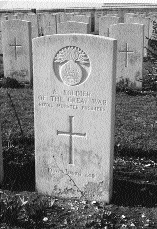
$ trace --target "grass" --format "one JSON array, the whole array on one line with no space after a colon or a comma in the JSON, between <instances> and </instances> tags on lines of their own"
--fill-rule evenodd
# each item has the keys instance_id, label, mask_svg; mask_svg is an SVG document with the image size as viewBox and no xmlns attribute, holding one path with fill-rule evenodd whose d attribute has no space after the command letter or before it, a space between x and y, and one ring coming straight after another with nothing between
<instances>
[{"instance_id":1,"label":"grass","mask_svg":"<svg viewBox=\"0 0 157 229\"><path fill-rule=\"evenodd\" d=\"M0 91L3 149L5 178L2 185L0 203L2 207L0 212L1 228L80 228L157 228L157 152L157 110L156 101L157 103L156 93L150 94L144 96L140 95L132 96L125 93L116 93L116 100L115 140L115 159L114 166L113 197L110 205L105 205L101 203L70 199L68 200L40 195L35 193L34 156L34 141L33 98L33 90L28 88L14 89L8 89L19 117L24 135L24 137L21 136L21 131L14 112L11 106L10 100L7 94L7 89L0 88Z\"/></svg>"},{"instance_id":2,"label":"grass","mask_svg":"<svg viewBox=\"0 0 157 229\"><path fill-rule=\"evenodd\" d=\"M157 107L156 105L157 101L156 94L151 95L139 96L130 96L124 93L116 93L116 103L115 140L115 144L122 148L126 148L141 151L141 153L145 151L157 151L157 116L156 118ZM24 134L27 138L34 138L34 132L33 93L33 89L10 89L9 92L11 96L21 122L22 127ZM20 129L9 99L7 95L7 89L0 88L1 113L2 125L2 135L3 145L6 146L8 145L8 141L14 141L18 139L20 135Z\"/></svg>"}]
</instances>

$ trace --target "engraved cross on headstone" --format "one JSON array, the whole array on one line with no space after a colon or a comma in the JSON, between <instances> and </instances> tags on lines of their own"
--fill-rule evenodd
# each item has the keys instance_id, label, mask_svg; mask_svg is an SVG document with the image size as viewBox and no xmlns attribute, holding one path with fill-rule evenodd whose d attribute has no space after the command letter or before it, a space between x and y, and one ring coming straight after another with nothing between
<instances>
[{"instance_id":1,"label":"engraved cross on headstone","mask_svg":"<svg viewBox=\"0 0 157 229\"><path fill-rule=\"evenodd\" d=\"M22 46L17 44L16 38L14 38L14 44L13 44L9 46L14 47L15 51L15 59L17 59L17 49L18 47L22 47Z\"/></svg>"},{"instance_id":2,"label":"engraved cross on headstone","mask_svg":"<svg viewBox=\"0 0 157 229\"><path fill-rule=\"evenodd\" d=\"M128 55L129 53L133 53L133 51L129 51L128 44L127 42L126 45L126 46L124 50L121 50L118 52L125 53L125 67L129 66L128 65Z\"/></svg>"},{"instance_id":3,"label":"engraved cross on headstone","mask_svg":"<svg viewBox=\"0 0 157 229\"><path fill-rule=\"evenodd\" d=\"M73 160L74 162L73 157L74 157L73 154L73 146L72 137L74 136L81 137L85 137L86 135L86 133L82 134L83 133L77 133L73 132L73 120L74 116L69 116L69 123L70 125L69 132L63 131L58 131L57 129L57 135L65 135L69 136L69 164L73 164Z\"/></svg>"}]
</instances>

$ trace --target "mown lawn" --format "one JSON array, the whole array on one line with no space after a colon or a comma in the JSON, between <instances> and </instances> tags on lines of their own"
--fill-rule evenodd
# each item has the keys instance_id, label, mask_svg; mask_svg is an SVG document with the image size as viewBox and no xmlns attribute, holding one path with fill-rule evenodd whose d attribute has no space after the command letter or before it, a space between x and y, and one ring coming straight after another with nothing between
<instances>
[{"instance_id":1,"label":"mown lawn","mask_svg":"<svg viewBox=\"0 0 157 229\"><path fill-rule=\"evenodd\" d=\"M66 200L53 197L47 197L34 193L35 189L34 166L34 134L33 89L8 89L15 107L22 127L23 135L22 137L20 128L9 98L7 94L7 89L0 88L0 100L4 164L4 169L5 173L4 182L1 188L1 194L0 203L1 207L0 218L0 228L5 228L10 225L8 228L107 228L157 228L157 114L157 108L156 104L157 100L156 94L151 94L143 96L141 95L132 96L124 93L116 93L115 141L115 156L114 169L113 192L113 197L110 205L105 205L102 203L92 202L81 200Z\"/></svg>"}]
</instances>

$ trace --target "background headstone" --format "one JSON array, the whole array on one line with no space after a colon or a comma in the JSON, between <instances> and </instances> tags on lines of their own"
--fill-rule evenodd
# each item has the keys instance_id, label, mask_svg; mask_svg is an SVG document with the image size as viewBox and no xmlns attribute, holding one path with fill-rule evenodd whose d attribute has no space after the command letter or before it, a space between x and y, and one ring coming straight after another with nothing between
<instances>
[{"instance_id":1,"label":"background headstone","mask_svg":"<svg viewBox=\"0 0 157 229\"><path fill-rule=\"evenodd\" d=\"M148 18L144 18L140 16L135 16L137 17L127 17L126 19L126 23L134 23L143 24L144 26L144 56L147 57L148 41L149 35L150 37L149 33L150 19Z\"/></svg>"},{"instance_id":2,"label":"background headstone","mask_svg":"<svg viewBox=\"0 0 157 229\"><path fill-rule=\"evenodd\" d=\"M90 33L90 29L89 24L80 22L70 21L66 21L68 22L62 22L57 24L57 32L58 34L62 34L75 33L88 34Z\"/></svg>"},{"instance_id":3,"label":"background headstone","mask_svg":"<svg viewBox=\"0 0 157 229\"><path fill-rule=\"evenodd\" d=\"M70 34L66 35L57 35L49 36L33 39L33 45L34 77L33 77L35 109L35 157L36 179L36 187L39 192L51 195L65 197L83 197L92 200L109 202L112 194L112 183L114 136L115 96L116 64L116 40L92 35Z\"/></svg>"},{"instance_id":4,"label":"background headstone","mask_svg":"<svg viewBox=\"0 0 157 229\"><path fill-rule=\"evenodd\" d=\"M23 82L27 82L31 83L33 75L32 70L32 49L31 28L31 22L24 21L18 20L10 20L6 21L2 21L2 39L3 57L4 71L4 75L5 77L16 78L18 81Z\"/></svg>"},{"instance_id":5,"label":"background headstone","mask_svg":"<svg viewBox=\"0 0 157 229\"><path fill-rule=\"evenodd\" d=\"M120 18L115 16L102 16L104 17L100 17L99 20L99 35L109 37L109 29L110 25L119 23L120 22Z\"/></svg>"},{"instance_id":6,"label":"background headstone","mask_svg":"<svg viewBox=\"0 0 157 229\"><path fill-rule=\"evenodd\" d=\"M90 16L82 15L74 15L72 20L77 22L81 22L89 24L89 29L91 33L91 17Z\"/></svg>"},{"instance_id":7,"label":"background headstone","mask_svg":"<svg viewBox=\"0 0 157 229\"><path fill-rule=\"evenodd\" d=\"M27 13L29 14L24 14L24 16L23 20L28 21L32 22L31 23L31 24L32 30L31 28L32 34L32 39L38 37L38 26L37 15L32 13Z\"/></svg>"},{"instance_id":8,"label":"background headstone","mask_svg":"<svg viewBox=\"0 0 157 229\"><path fill-rule=\"evenodd\" d=\"M95 15L94 19L95 17L94 26L94 34L97 35L99 34L99 18L103 16L103 11L101 10L97 10L95 11Z\"/></svg>"},{"instance_id":9,"label":"background headstone","mask_svg":"<svg viewBox=\"0 0 157 229\"><path fill-rule=\"evenodd\" d=\"M128 86L135 89L140 88L142 88L142 72L143 54L144 32L144 25L138 24L129 24L119 23L121 24L111 25L110 28L110 37L117 39L117 68L116 81L119 82L123 80L128 82Z\"/></svg>"},{"instance_id":10,"label":"background headstone","mask_svg":"<svg viewBox=\"0 0 157 229\"><path fill-rule=\"evenodd\" d=\"M127 19L127 18L134 17L137 15L134 13L125 13L124 16L124 23L126 23Z\"/></svg>"},{"instance_id":11,"label":"background headstone","mask_svg":"<svg viewBox=\"0 0 157 229\"><path fill-rule=\"evenodd\" d=\"M47 13L43 13L45 14L39 14L38 21L40 30L40 34L45 35L49 35L56 34L57 32L57 20L56 15L54 15Z\"/></svg>"}]
</instances>

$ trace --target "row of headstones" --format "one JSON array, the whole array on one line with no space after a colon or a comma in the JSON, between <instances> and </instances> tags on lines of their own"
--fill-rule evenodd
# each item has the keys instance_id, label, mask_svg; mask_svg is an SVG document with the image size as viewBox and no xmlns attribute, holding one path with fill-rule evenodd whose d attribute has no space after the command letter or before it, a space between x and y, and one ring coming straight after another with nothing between
<instances>
[{"instance_id":1,"label":"row of headstones","mask_svg":"<svg viewBox=\"0 0 157 229\"><path fill-rule=\"evenodd\" d=\"M39 37L37 36L44 35L50 35L59 33L57 31L61 29L63 27L62 23L69 21L74 21L78 23L82 23L89 24L89 33L91 30L91 18L90 16L82 15L70 14L60 13L56 14L48 13L40 13L36 14L30 13L26 14L22 13L19 13L15 14L11 14L4 16L5 15L1 15L1 21L8 20L16 19L30 21L32 26L32 38Z\"/></svg>"},{"instance_id":2,"label":"row of headstones","mask_svg":"<svg viewBox=\"0 0 157 229\"><path fill-rule=\"evenodd\" d=\"M38 192L51 196L83 198L90 200L109 202L112 196L113 166L114 135L115 115L115 90L117 45L116 39L107 38L100 36L76 34L70 34L66 35L59 35L45 36L33 39L33 64L34 107L35 129L35 160L36 188ZM0 168L2 171L2 150L0 146Z\"/></svg>"},{"instance_id":3,"label":"row of headstones","mask_svg":"<svg viewBox=\"0 0 157 229\"><path fill-rule=\"evenodd\" d=\"M109 202L112 196L114 137L115 113L116 57L118 57L117 41L114 39L91 35L71 34L73 35L57 35L49 36L33 39L33 68L34 76L33 81L34 89L35 153L36 187L38 192L52 196L84 198L90 200L102 201ZM136 37L141 36L142 41L144 25L128 25L130 33L134 32L136 26ZM114 35L119 34L119 29L125 38L125 32L122 28L127 25L121 24L111 26L111 31ZM0 133L0 182L3 177L3 166L1 137ZM135 56L129 60L132 64L138 60L143 46L141 46L140 51L135 50ZM124 48L128 49L127 41L131 38L127 35ZM26 23L20 24L24 31ZM128 52L125 52L126 59ZM124 65L127 65L127 58ZM132 38L132 43L136 43ZM20 47L13 46L15 49ZM11 21L6 24L12 23ZM17 54L15 53L15 59Z\"/></svg>"},{"instance_id":4,"label":"row of headstones","mask_svg":"<svg viewBox=\"0 0 157 229\"><path fill-rule=\"evenodd\" d=\"M117 83L121 80L126 78L131 81L132 86L137 87L142 87L142 81L141 83L142 75L142 61L143 55L141 47L143 44L143 30L140 36L136 29L137 27L130 26L120 23L116 33L119 35L114 34L114 32L109 32L113 29L110 28L112 24L119 23L119 17L113 16L105 16L100 18L100 35L112 37L118 39L119 52L117 74ZM32 67L32 56L31 37L30 33L31 27L29 23L23 22L12 20L14 21L9 21L4 24L3 28L3 43L4 57L3 55L4 63L4 71L5 77L11 77L15 78L20 81L32 82L33 74ZM81 33L88 33L87 27L83 29L80 27L80 24L87 25L87 23L83 23L69 22L70 21L63 23L63 30L59 33L68 33L72 32ZM145 22L144 27L145 28L144 33L145 42L144 47L146 47L144 50L144 56L148 55L147 54L147 47L146 42L149 41L145 38L148 36L149 24ZM141 50L137 52L137 43L139 47L138 50ZM41 14L43 18L46 15ZM76 28L71 30L67 28ZM71 25L66 27L65 24ZM124 32L120 35L121 30ZM135 59L139 59L136 63ZM130 21L131 17L128 17ZM71 20L68 17L67 20ZM21 39L23 35L23 41ZM76 26L77 23L79 26ZM123 33L126 34L123 36ZM145 21L148 22L148 20Z\"/></svg>"},{"instance_id":5,"label":"row of headstones","mask_svg":"<svg viewBox=\"0 0 157 229\"><path fill-rule=\"evenodd\" d=\"M156 31L155 32L154 28L156 24L157 16L152 18L151 14L149 17L145 17L142 15L127 13L129 14L125 14L124 21L124 23L131 24L129 23L134 23L143 24L144 26L144 54L145 58L147 55L148 43L148 39L149 39L153 36ZM117 16L113 16L109 17L104 16L99 18L99 35L104 35L108 37L110 36L109 33L109 29L110 25L119 23L121 22L121 18Z\"/></svg>"},{"instance_id":6,"label":"row of headstones","mask_svg":"<svg viewBox=\"0 0 157 229\"><path fill-rule=\"evenodd\" d=\"M83 33L90 33L91 31L91 17L89 16L83 15L69 14L60 13L56 14L46 13L40 13L36 14L30 13L26 14L22 13L19 13L15 14L7 14L9 15L1 14L0 22L1 21L2 22L7 20L11 20L15 19L29 21L31 22L32 36L31 34L32 39L40 36L49 35L60 33L66 33L68 30L72 32ZM1 34L0 35L0 54L2 54ZM0 26L0 34L2 30ZM71 20L69 16L69 15L71 15ZM68 24L68 21L72 21L70 22ZM1 27L1 22L0 25Z\"/></svg>"},{"instance_id":7,"label":"row of headstones","mask_svg":"<svg viewBox=\"0 0 157 229\"><path fill-rule=\"evenodd\" d=\"M31 27L31 23L26 21L16 20L10 20L2 22L2 37L3 55L4 73L5 77L16 78L18 81L32 83L33 77L33 71L32 50ZM144 26L139 24L130 24L120 23L118 24L110 25L109 32L110 32L109 36L118 40L118 51L117 74L117 82L122 80L129 79L129 83L131 87L136 88L142 88L142 74L143 52Z\"/></svg>"},{"instance_id":8,"label":"row of headstones","mask_svg":"<svg viewBox=\"0 0 157 229\"><path fill-rule=\"evenodd\" d=\"M52 196L84 198L90 200L109 202L112 196L114 137L115 113L116 57L118 56L117 49L117 42L115 39L91 35L72 34L70 35L54 35L33 39L33 70L34 76L33 81L34 89L35 153L36 187L38 192ZM2 164L2 157L1 134L0 137L0 180L3 175ZM136 26L138 35L142 37L143 25L131 25L134 31ZM119 33L119 29L122 29L121 24L112 26L111 33ZM136 62L138 58L141 54L136 50L136 58L130 58L131 63ZM128 46L126 41L126 51ZM129 54L125 52L126 57ZM23 31L27 28L23 27Z\"/></svg>"}]
</instances>

